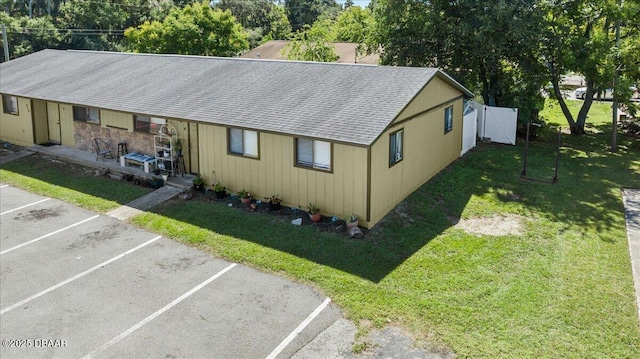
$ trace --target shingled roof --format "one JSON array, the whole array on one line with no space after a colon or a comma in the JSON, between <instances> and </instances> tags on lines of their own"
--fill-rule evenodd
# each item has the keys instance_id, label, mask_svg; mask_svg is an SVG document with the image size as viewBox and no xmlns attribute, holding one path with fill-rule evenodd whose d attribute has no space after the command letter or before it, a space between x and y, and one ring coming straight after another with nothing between
<instances>
[{"instance_id":1,"label":"shingled roof","mask_svg":"<svg viewBox=\"0 0 640 359\"><path fill-rule=\"evenodd\" d=\"M301 136L305 136L362 145L370 145L423 87L435 76L439 76L470 97L470 92L445 74L436 69L302 62L253 60L249 59L80 51L45 50L0 64L0 92L11 95L161 117L173 118Z\"/></svg>"}]
</instances>

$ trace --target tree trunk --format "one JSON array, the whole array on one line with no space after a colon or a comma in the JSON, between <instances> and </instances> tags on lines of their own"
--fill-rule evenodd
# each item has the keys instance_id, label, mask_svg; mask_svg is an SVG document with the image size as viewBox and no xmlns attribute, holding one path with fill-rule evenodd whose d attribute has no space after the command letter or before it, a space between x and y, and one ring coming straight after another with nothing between
<instances>
[{"instance_id":1,"label":"tree trunk","mask_svg":"<svg viewBox=\"0 0 640 359\"><path fill-rule=\"evenodd\" d=\"M572 134L575 133L574 130L578 130L576 122L575 122L571 113L568 108L560 90L559 83L559 75L556 74L555 67L550 64L551 80L553 86L554 94L569 125Z\"/></svg>"}]
</instances>

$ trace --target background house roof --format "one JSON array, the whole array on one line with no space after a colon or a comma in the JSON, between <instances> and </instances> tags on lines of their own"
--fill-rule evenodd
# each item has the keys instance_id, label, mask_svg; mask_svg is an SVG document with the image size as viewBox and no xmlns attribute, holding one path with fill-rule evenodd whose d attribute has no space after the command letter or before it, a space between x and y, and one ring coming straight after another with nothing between
<instances>
[{"instance_id":1,"label":"background house roof","mask_svg":"<svg viewBox=\"0 0 640 359\"><path fill-rule=\"evenodd\" d=\"M44 50L0 64L0 92L12 95L162 117L182 119L233 127L239 127L365 145L371 145L394 118L434 76L438 75L469 96L470 92L437 69L260 60L172 55L158 55L80 51Z\"/></svg>"},{"instance_id":2,"label":"background house roof","mask_svg":"<svg viewBox=\"0 0 640 359\"><path fill-rule=\"evenodd\" d=\"M356 60L356 51L357 43L350 43L338 42L332 44L334 47L334 51L339 57L336 63L356 63L377 65L379 61L379 57L377 54L373 54L365 56L359 56ZM290 42L285 40L269 40L239 57L246 58L253 58L279 60L287 60L287 58L281 54L281 50Z\"/></svg>"}]
</instances>

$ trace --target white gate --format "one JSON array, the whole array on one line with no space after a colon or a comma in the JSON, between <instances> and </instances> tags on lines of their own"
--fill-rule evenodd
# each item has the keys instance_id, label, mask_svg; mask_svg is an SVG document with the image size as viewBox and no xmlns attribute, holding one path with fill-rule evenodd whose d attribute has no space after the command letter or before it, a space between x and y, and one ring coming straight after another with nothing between
<instances>
[{"instance_id":1,"label":"white gate","mask_svg":"<svg viewBox=\"0 0 640 359\"><path fill-rule=\"evenodd\" d=\"M470 103L465 103L465 108L463 118L463 130L462 145L461 156L463 155L471 149L476 146L476 139L477 117L478 111L472 107Z\"/></svg>"},{"instance_id":2,"label":"white gate","mask_svg":"<svg viewBox=\"0 0 640 359\"><path fill-rule=\"evenodd\" d=\"M480 110L478 114L478 128L477 126L478 136L482 139L489 139L493 142L515 145L516 139L517 118L518 110L517 108L510 108L494 107L483 105L479 105Z\"/></svg>"}]
</instances>

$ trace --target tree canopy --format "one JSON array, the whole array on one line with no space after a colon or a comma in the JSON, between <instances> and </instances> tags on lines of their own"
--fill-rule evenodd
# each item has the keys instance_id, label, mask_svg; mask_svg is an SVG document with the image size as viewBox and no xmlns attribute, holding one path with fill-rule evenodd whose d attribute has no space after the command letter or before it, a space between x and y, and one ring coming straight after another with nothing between
<instances>
[{"instance_id":1,"label":"tree canopy","mask_svg":"<svg viewBox=\"0 0 640 359\"><path fill-rule=\"evenodd\" d=\"M342 8L335 0L284 0L284 5L288 13L289 20L293 31L303 30L305 25L311 26L318 18L321 14L328 14L327 16L334 18Z\"/></svg>"},{"instance_id":2,"label":"tree canopy","mask_svg":"<svg viewBox=\"0 0 640 359\"><path fill-rule=\"evenodd\" d=\"M240 0L220 0L214 7L222 10L229 10L235 17L240 24L248 31L249 35L250 46L255 47L266 38L269 39L285 39L290 35L291 29L285 8L274 3L270 0L256 0L252 1Z\"/></svg>"},{"instance_id":3,"label":"tree canopy","mask_svg":"<svg viewBox=\"0 0 640 359\"><path fill-rule=\"evenodd\" d=\"M162 22L158 21L146 22L136 28L130 28L125 31L128 47L135 52L188 54L195 55L220 56L234 56L248 48L247 34L239 23L238 24L230 11L213 10L207 2L189 4L182 8L174 8Z\"/></svg>"},{"instance_id":4,"label":"tree canopy","mask_svg":"<svg viewBox=\"0 0 640 359\"><path fill-rule=\"evenodd\" d=\"M370 48L381 48L382 64L412 66L433 66L442 68L475 92L481 93L485 104L501 106L519 107L522 120L530 119L542 105L540 91L545 83L551 82L573 133L583 133L592 93L611 87L616 68L622 73L622 80L616 90L617 98L628 103L629 83L638 80L638 57L640 42L638 36L638 0L627 0L621 8L615 0L540 0L536 1L518 0L461 0L454 2L446 0L376 0L374 8L375 28L369 41ZM560 76L570 71L584 75L587 81L587 98L576 122L564 105L560 89ZM614 30L617 20L621 25L621 46L615 46Z\"/></svg>"}]
</instances>

